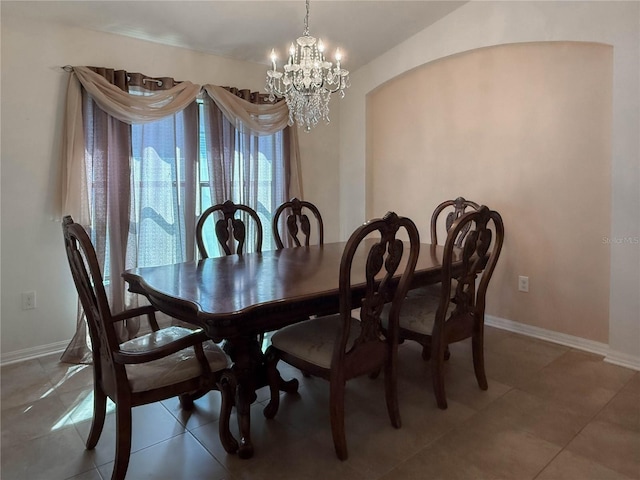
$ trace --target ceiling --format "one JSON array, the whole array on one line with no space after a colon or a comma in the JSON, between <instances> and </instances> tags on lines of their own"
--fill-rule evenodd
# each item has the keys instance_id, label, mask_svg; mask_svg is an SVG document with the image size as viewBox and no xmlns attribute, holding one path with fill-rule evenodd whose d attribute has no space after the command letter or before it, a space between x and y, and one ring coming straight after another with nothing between
<instances>
[{"instance_id":1,"label":"ceiling","mask_svg":"<svg viewBox=\"0 0 640 480\"><path fill-rule=\"evenodd\" d=\"M246 61L267 64L271 48L275 48L282 63L290 43L303 33L305 6L304 0L288 1L142 1L1 1L0 8L3 22L16 18L40 19L65 25L112 33ZM338 45L343 53L343 67L353 71L440 19L466 2L462 1L356 0L344 1L313 0L310 5L309 29L311 35L322 38L330 55Z\"/></svg>"}]
</instances>

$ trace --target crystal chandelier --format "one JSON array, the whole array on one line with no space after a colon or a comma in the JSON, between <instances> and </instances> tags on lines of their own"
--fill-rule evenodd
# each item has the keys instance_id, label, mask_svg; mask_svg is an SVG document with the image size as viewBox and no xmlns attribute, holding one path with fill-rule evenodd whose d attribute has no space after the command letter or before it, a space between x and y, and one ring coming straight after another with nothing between
<instances>
[{"instance_id":1,"label":"crystal chandelier","mask_svg":"<svg viewBox=\"0 0 640 480\"><path fill-rule=\"evenodd\" d=\"M272 103L276 98L285 98L289 111L289 125L296 123L308 132L315 126L321 118L329 124L329 103L331 94L339 92L340 98L344 98L344 89L349 87L349 72L341 68L341 55L340 50L336 48L335 57L336 63L335 67L325 59L323 41L309 35L308 21L309 17L309 0L306 0L306 10L303 35L296 40L296 44L291 43L288 62L283 66L283 73L277 70L275 49L271 51L272 69L267 71L266 90Z\"/></svg>"}]
</instances>

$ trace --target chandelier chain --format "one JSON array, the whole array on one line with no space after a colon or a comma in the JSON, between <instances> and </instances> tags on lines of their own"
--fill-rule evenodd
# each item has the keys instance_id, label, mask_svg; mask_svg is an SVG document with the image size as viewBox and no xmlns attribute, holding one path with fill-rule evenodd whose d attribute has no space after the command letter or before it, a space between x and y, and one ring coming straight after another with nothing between
<instances>
[{"instance_id":1,"label":"chandelier chain","mask_svg":"<svg viewBox=\"0 0 640 480\"><path fill-rule=\"evenodd\" d=\"M303 35L305 36L309 36L309 28L308 23L309 19L310 7L310 0L306 0L306 13L304 21L304 28Z\"/></svg>"}]
</instances>

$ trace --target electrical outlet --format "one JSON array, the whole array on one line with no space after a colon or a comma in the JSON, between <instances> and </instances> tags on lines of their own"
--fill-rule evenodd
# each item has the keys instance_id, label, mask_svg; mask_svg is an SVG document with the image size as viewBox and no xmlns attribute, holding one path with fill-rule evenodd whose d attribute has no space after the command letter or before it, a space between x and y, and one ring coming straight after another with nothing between
<instances>
[{"instance_id":1,"label":"electrical outlet","mask_svg":"<svg viewBox=\"0 0 640 480\"><path fill-rule=\"evenodd\" d=\"M35 291L31 291L29 292L23 292L22 295L22 308L23 310L34 309L36 308L36 293Z\"/></svg>"},{"instance_id":2,"label":"electrical outlet","mask_svg":"<svg viewBox=\"0 0 640 480\"><path fill-rule=\"evenodd\" d=\"M529 290L529 277L525 276L519 276L518 279L518 290L522 292L528 292Z\"/></svg>"}]
</instances>

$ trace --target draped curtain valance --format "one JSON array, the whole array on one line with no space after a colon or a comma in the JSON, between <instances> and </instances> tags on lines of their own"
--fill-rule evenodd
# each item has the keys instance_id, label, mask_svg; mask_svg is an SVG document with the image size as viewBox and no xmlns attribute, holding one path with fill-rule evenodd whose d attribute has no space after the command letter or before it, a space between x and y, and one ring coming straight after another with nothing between
<instances>
[{"instance_id":1,"label":"draped curtain valance","mask_svg":"<svg viewBox=\"0 0 640 480\"><path fill-rule=\"evenodd\" d=\"M200 86L187 81L177 83L170 88L138 95L131 94L122 90L88 67L81 66L72 68L69 79L62 151L64 168L62 213L71 215L79 224L90 225L90 217L86 171L82 111L82 87L100 108L113 117L128 124L146 123L159 120L182 110L190 104L203 92L210 96L225 116L237 129L246 131L254 135L271 135L287 127L289 115L286 102L271 104L256 104L239 97L225 88L213 85ZM291 128L289 144L291 165L290 188L292 195L302 196L299 169L299 151L296 128Z\"/></svg>"},{"instance_id":2,"label":"draped curtain valance","mask_svg":"<svg viewBox=\"0 0 640 480\"><path fill-rule=\"evenodd\" d=\"M286 102L281 102L274 104L269 104L251 103L237 96L223 87L208 84L203 86L204 91L213 99L228 120L239 129L243 128L248 129L254 134L259 135L270 135L282 130L288 125L289 113Z\"/></svg>"}]
</instances>

